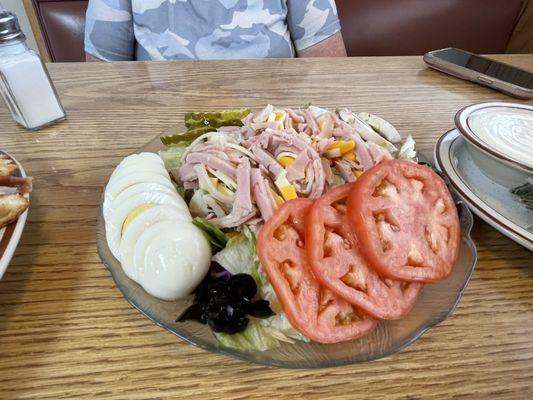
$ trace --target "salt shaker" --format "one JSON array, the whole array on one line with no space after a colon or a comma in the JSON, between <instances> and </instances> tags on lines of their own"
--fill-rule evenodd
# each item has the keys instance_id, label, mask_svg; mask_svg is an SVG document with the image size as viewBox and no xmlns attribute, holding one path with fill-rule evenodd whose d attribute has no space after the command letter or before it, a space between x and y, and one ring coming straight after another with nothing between
<instances>
[{"instance_id":1,"label":"salt shaker","mask_svg":"<svg viewBox=\"0 0 533 400\"><path fill-rule=\"evenodd\" d=\"M0 93L16 122L28 129L37 130L51 124L65 119L66 115L45 67L39 55L27 47L25 34L21 31L18 20L15 14L0 8Z\"/></svg>"}]
</instances>

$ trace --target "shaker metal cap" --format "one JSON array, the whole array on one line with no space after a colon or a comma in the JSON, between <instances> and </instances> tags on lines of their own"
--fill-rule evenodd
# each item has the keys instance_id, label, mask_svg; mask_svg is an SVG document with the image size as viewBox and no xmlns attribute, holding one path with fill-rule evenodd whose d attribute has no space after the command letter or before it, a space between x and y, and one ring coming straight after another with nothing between
<instances>
[{"instance_id":1,"label":"shaker metal cap","mask_svg":"<svg viewBox=\"0 0 533 400\"><path fill-rule=\"evenodd\" d=\"M24 40L25 36L20 27L17 16L13 13L0 8L0 44L9 42L13 40Z\"/></svg>"}]
</instances>

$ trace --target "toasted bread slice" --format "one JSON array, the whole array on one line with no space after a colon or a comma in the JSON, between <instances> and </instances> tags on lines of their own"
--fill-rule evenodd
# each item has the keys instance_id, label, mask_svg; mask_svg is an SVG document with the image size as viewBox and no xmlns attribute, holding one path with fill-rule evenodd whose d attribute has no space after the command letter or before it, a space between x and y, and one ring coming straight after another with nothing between
<instances>
[{"instance_id":1,"label":"toasted bread slice","mask_svg":"<svg viewBox=\"0 0 533 400\"><path fill-rule=\"evenodd\" d=\"M14 221L27 209L29 205L29 201L23 195L19 194L13 194L9 195L0 196L0 226L4 226Z\"/></svg>"}]
</instances>

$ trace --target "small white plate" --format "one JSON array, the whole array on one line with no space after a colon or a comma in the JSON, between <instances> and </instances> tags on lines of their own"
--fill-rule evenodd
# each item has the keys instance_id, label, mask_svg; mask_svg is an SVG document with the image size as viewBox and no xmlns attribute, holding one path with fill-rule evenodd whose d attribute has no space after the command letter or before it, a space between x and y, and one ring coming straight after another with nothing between
<instances>
[{"instance_id":1,"label":"small white plate","mask_svg":"<svg viewBox=\"0 0 533 400\"><path fill-rule=\"evenodd\" d=\"M457 193L473 212L490 225L500 232L533 252L533 211L527 208L515 198L508 188L497 183L488 178L479 168L472 158L471 154L468 150L465 139L461 136L458 130L454 129L443 135L437 142L434 152L434 159L436 167L449 178L450 183Z\"/></svg>"},{"instance_id":2,"label":"small white plate","mask_svg":"<svg viewBox=\"0 0 533 400\"><path fill-rule=\"evenodd\" d=\"M23 231L27 217L28 209L22 214L21 214L17 220L0 229L0 279L1 279L13 255ZM26 177L26 174L21 164L13 157L7 153L1 151L0 153L4 154L11 158L18 167L18 171L15 171L15 175L18 176ZM29 194L23 195L29 200Z\"/></svg>"}]
</instances>

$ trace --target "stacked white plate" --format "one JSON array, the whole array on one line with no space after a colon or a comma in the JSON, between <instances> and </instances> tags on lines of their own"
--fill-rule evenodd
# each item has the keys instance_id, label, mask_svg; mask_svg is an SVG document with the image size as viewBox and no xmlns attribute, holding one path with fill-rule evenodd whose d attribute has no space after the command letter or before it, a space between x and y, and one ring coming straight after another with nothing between
<instances>
[{"instance_id":1,"label":"stacked white plate","mask_svg":"<svg viewBox=\"0 0 533 400\"><path fill-rule=\"evenodd\" d=\"M461 110L456 117L457 128L446 133L437 142L434 153L435 164L449 179L450 183L457 193L473 212L493 227L516 242L533 251L533 211L510 192L515 187L524 184L533 176L533 107L521 104L494 102L473 105Z\"/></svg>"}]
</instances>

